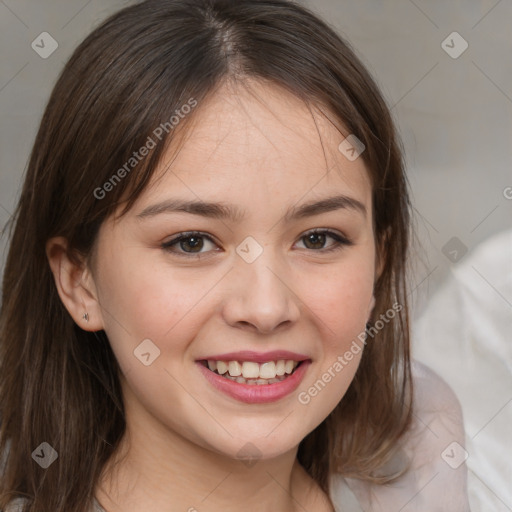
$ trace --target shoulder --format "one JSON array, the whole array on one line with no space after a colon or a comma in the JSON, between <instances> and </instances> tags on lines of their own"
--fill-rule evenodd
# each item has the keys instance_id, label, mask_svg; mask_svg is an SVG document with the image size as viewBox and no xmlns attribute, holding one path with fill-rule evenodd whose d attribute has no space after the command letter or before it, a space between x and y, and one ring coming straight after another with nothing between
<instances>
[{"instance_id":1,"label":"shoulder","mask_svg":"<svg viewBox=\"0 0 512 512\"><path fill-rule=\"evenodd\" d=\"M412 369L414 394L413 407L413 419L412 432L421 435L423 439L428 438L430 433L437 437L453 437L464 440L464 431L462 410L459 400L450 386L435 372L423 364L413 360Z\"/></svg>"},{"instance_id":2,"label":"shoulder","mask_svg":"<svg viewBox=\"0 0 512 512\"><path fill-rule=\"evenodd\" d=\"M414 392L412 425L408 433L403 438L403 449L407 453L412 468L417 469L425 467L438 471L451 481L458 480L466 471L464 463L467 457L464 447L465 441L465 433L461 405L453 390L440 376L426 366L415 361L412 367ZM449 460L453 451L455 460Z\"/></svg>"},{"instance_id":3,"label":"shoulder","mask_svg":"<svg viewBox=\"0 0 512 512\"><path fill-rule=\"evenodd\" d=\"M397 451L397 458L408 462L408 470L404 475L392 483L384 485L371 484L353 479L347 479L348 484L365 510L376 512L385 512L399 508L402 512L439 512L447 510L451 512L469 512L467 488L467 471L465 463L467 456L464 446L465 436L461 406L455 394L450 387L441 377L421 363L414 361L412 367L414 395L411 427L403 437Z\"/></svg>"}]
</instances>

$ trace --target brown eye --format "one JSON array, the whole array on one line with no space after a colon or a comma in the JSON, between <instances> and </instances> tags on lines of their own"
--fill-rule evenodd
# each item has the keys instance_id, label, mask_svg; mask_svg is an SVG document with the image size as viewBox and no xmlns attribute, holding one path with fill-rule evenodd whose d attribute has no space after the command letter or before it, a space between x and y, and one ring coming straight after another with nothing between
<instances>
[{"instance_id":1,"label":"brown eye","mask_svg":"<svg viewBox=\"0 0 512 512\"><path fill-rule=\"evenodd\" d=\"M329 230L316 230L306 234L301 237L307 249L313 250L317 252L325 253L341 249L345 246L353 245L353 243L345 237ZM329 237L335 242L326 248L324 248L326 241Z\"/></svg>"},{"instance_id":2,"label":"brown eye","mask_svg":"<svg viewBox=\"0 0 512 512\"><path fill-rule=\"evenodd\" d=\"M302 237L305 241L305 245L309 248L314 249L319 249L323 248L324 245L326 240L326 235L323 233L312 233ZM311 244L311 246L307 245Z\"/></svg>"},{"instance_id":3,"label":"brown eye","mask_svg":"<svg viewBox=\"0 0 512 512\"><path fill-rule=\"evenodd\" d=\"M212 246L217 247L212 238L205 234L200 232L186 232L180 234L171 240L162 244L162 248L166 251L178 256L189 257L202 257L215 250L214 248L210 250L203 250L209 242ZM302 236L300 239L304 244L306 249L322 254L329 253L333 251L342 249L345 246L354 245L351 241L345 237L335 232L328 230L314 230ZM328 246L324 247L328 239L335 241Z\"/></svg>"},{"instance_id":4,"label":"brown eye","mask_svg":"<svg viewBox=\"0 0 512 512\"><path fill-rule=\"evenodd\" d=\"M210 251L201 251L205 246L205 240L215 245L211 238L201 233L195 232L191 232L189 233L183 233L171 240L162 244L162 248L167 251L180 256L195 255L200 256Z\"/></svg>"},{"instance_id":5,"label":"brown eye","mask_svg":"<svg viewBox=\"0 0 512 512\"><path fill-rule=\"evenodd\" d=\"M184 238L179 241L179 245L181 249L185 250L185 252L189 252L187 248L191 248L191 252L200 252L200 251L204 244L202 237L198 236L193 236Z\"/></svg>"}]
</instances>

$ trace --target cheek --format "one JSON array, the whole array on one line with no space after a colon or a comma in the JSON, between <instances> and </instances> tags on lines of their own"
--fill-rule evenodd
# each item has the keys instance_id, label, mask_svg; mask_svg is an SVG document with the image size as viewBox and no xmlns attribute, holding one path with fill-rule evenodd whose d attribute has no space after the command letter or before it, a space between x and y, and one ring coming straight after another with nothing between
<instances>
[{"instance_id":1,"label":"cheek","mask_svg":"<svg viewBox=\"0 0 512 512\"><path fill-rule=\"evenodd\" d=\"M353 258L337 268L330 269L328 277L322 269L315 273L310 273L304 284L309 291L307 295L308 306L312 309L319 320L318 324L322 327L324 334L324 349L339 348L341 344L349 342L364 329L368 316L368 310L373 292L374 273L373 262L370 258Z\"/></svg>"},{"instance_id":2,"label":"cheek","mask_svg":"<svg viewBox=\"0 0 512 512\"><path fill-rule=\"evenodd\" d=\"M184 348L179 340L188 340L193 334L189 319L205 294L205 276L201 277L186 272L173 270L164 263L154 264L138 260L133 253L130 259L127 253L124 258L119 258L106 264L101 271L99 294L105 330L117 359L122 369L127 372L134 366L138 367L138 363L134 356L134 350L146 339L151 340L161 352L174 356L177 360L182 358Z\"/></svg>"},{"instance_id":3,"label":"cheek","mask_svg":"<svg viewBox=\"0 0 512 512\"><path fill-rule=\"evenodd\" d=\"M309 416L308 428L311 430L327 417L343 398L355 375L363 353L364 345L361 340L361 336L364 332L368 314L368 309L373 291L373 263L362 260L340 267L337 272L332 272L328 279L321 280L317 277L315 285L308 281L311 291L308 297L308 305L314 313L316 329L320 339L318 357L314 370L299 391L298 401ZM314 275L307 279L315 279Z\"/></svg>"},{"instance_id":4,"label":"cheek","mask_svg":"<svg viewBox=\"0 0 512 512\"><path fill-rule=\"evenodd\" d=\"M165 259L156 263L147 257L145 261L135 253L130 257L120 258L102 268L100 297L102 305L114 319L106 319L110 326L113 320L126 326L133 335L160 338L174 328L182 318L198 304L204 294L204 280L206 276L201 277L196 274L173 269L165 264Z\"/></svg>"}]
</instances>

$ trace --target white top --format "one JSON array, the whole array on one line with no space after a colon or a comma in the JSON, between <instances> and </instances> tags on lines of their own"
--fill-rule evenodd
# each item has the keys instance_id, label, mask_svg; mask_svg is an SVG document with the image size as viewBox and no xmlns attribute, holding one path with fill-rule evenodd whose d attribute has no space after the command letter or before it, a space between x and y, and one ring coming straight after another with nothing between
<instances>
[{"instance_id":1,"label":"white top","mask_svg":"<svg viewBox=\"0 0 512 512\"><path fill-rule=\"evenodd\" d=\"M335 475L331 476L331 496L337 512L387 512L391 511L410 512L470 512L467 489L467 470L465 462L467 454L464 448L465 433L460 405L454 393L445 381L425 366L413 361L412 370L415 388L413 418L412 427L403 439L397 458L407 457L411 464L410 470L394 483L383 486L364 482Z\"/></svg>"},{"instance_id":2,"label":"white top","mask_svg":"<svg viewBox=\"0 0 512 512\"><path fill-rule=\"evenodd\" d=\"M411 461L411 469L393 484L377 485L343 477L338 474L331 475L331 491L330 496L337 512L388 512L392 510L403 512L470 512L466 485L467 471L465 461L467 455L464 448L464 440L465 436L460 405L454 393L444 380L425 366L417 362L413 362L412 369L415 387L414 398L413 425L404 438L397 456L400 461L404 456ZM10 503L4 512L22 512L23 498L18 498ZM106 512L95 499L91 507L91 512Z\"/></svg>"},{"instance_id":3,"label":"white top","mask_svg":"<svg viewBox=\"0 0 512 512\"><path fill-rule=\"evenodd\" d=\"M450 271L439 284L413 323L414 355L441 375L454 390L462 406L466 436L466 449L470 454L468 460L468 488L470 507L476 511L512 511L512 401L512 327L512 227L507 230L496 234L474 247L455 265L450 265Z\"/></svg>"}]
</instances>

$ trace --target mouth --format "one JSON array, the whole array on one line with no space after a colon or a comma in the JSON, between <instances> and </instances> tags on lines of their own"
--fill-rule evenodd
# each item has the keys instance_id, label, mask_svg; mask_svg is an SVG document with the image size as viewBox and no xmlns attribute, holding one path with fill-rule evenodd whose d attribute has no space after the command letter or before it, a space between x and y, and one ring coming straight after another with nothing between
<instances>
[{"instance_id":1,"label":"mouth","mask_svg":"<svg viewBox=\"0 0 512 512\"><path fill-rule=\"evenodd\" d=\"M301 383L312 363L312 359L307 355L285 350L274 350L262 352L247 350L234 352L211 354L195 361L198 369L211 388L235 400L249 404L261 404L275 402L291 396Z\"/></svg>"},{"instance_id":2,"label":"mouth","mask_svg":"<svg viewBox=\"0 0 512 512\"><path fill-rule=\"evenodd\" d=\"M280 359L263 362L232 360L229 361L208 359L196 361L213 373L225 379L241 384L252 386L270 385L279 383L287 379L294 374L299 367L304 364L305 360Z\"/></svg>"}]
</instances>

